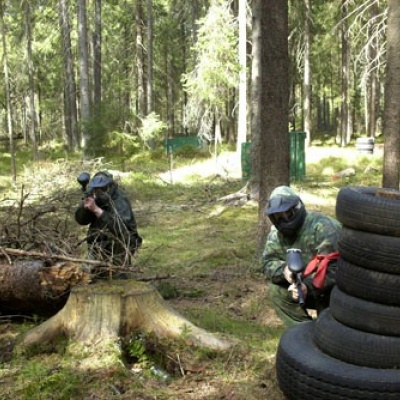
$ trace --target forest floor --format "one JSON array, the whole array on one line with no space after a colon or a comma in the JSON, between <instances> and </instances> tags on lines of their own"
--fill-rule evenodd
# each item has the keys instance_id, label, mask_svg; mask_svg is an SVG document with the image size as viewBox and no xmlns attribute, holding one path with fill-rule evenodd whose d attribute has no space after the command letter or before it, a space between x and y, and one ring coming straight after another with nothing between
<instances>
[{"instance_id":1,"label":"forest floor","mask_svg":"<svg viewBox=\"0 0 400 400\"><path fill-rule=\"evenodd\" d=\"M17 321L8 315L0 315L0 400L70 399L213 400L284 400L275 378L275 353L284 327L273 310L268 298L268 286L262 275L256 255L258 204L253 201L237 204L225 204L221 198L242 188L245 183L241 179L240 163L232 152L217 159L193 160L175 159L170 171L166 157L162 169L159 165L153 170L142 162L119 174L122 182L133 201L140 233L145 243L136 258L139 279L159 275L165 277L151 282L172 307L196 325L222 336L235 343L230 350L222 354L169 342L155 341L151 338L144 338L144 355L137 347L124 349L127 355L122 362L111 365L106 364L99 353L96 361L85 362L65 350L26 356L20 356L13 351L20 334L39 324L43 319ZM308 209L319 210L334 216L336 196L342 185L378 185L380 179L382 160L381 148L372 155L358 155L354 149L328 148L315 147L307 150L307 180L292 183L301 195ZM355 175L337 181L332 180L333 174L350 167L355 169ZM80 192L71 190L73 200L67 212L72 215L72 203L79 200ZM156 367L163 376L150 372L150 365ZM130 173L131 181L125 178L126 171ZM79 233L84 235L85 227Z\"/></svg>"}]
</instances>

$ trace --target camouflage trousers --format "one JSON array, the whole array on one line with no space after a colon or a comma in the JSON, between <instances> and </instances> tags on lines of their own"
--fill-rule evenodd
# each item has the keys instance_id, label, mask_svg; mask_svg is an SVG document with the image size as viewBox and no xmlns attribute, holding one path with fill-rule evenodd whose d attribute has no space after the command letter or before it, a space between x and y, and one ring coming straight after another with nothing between
<instances>
[{"instance_id":1,"label":"camouflage trousers","mask_svg":"<svg viewBox=\"0 0 400 400\"><path fill-rule=\"evenodd\" d=\"M298 302L293 300L291 292L287 291L287 287L269 283L268 289L269 297L278 316L282 320L286 327L290 327L300 323L312 320L312 318L309 313L300 306ZM309 294L306 299L305 309L314 310L318 313L320 312L329 305L329 298L325 297L320 297L316 298L311 294Z\"/></svg>"}]
</instances>

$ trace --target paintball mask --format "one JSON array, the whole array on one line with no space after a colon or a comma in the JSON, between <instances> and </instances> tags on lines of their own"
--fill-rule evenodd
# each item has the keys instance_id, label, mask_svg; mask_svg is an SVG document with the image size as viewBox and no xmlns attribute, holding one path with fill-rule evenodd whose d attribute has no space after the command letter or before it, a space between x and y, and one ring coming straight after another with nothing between
<instances>
[{"instance_id":1,"label":"paintball mask","mask_svg":"<svg viewBox=\"0 0 400 400\"><path fill-rule=\"evenodd\" d=\"M109 194L107 193L109 189L114 183L112 175L106 171L100 171L95 174L89 183L89 190L95 194L95 199L96 203L99 207L103 208L109 204Z\"/></svg>"},{"instance_id":2,"label":"paintball mask","mask_svg":"<svg viewBox=\"0 0 400 400\"><path fill-rule=\"evenodd\" d=\"M268 203L268 206L265 213L269 218L272 224L285 236L290 237L294 237L304 222L306 211L303 203L298 195L291 189L285 186L282 186L275 189L272 193Z\"/></svg>"}]
</instances>

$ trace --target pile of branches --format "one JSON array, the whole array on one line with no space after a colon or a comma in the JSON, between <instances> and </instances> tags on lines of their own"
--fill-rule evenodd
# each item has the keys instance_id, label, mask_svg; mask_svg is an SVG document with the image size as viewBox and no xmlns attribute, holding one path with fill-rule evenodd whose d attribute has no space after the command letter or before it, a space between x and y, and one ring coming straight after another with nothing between
<instances>
[{"instance_id":1,"label":"pile of branches","mask_svg":"<svg viewBox=\"0 0 400 400\"><path fill-rule=\"evenodd\" d=\"M64 160L54 163L35 164L35 169L26 170L19 178L17 186L0 200L0 254L6 255L11 259L23 257L30 257L71 261L75 260L80 261L86 252L86 239L87 227L81 227L75 222L74 217L75 210L82 198L81 189L75 178L84 170L89 171L105 169L109 166L101 164L101 160L96 159L90 162L72 164Z\"/></svg>"}]
</instances>

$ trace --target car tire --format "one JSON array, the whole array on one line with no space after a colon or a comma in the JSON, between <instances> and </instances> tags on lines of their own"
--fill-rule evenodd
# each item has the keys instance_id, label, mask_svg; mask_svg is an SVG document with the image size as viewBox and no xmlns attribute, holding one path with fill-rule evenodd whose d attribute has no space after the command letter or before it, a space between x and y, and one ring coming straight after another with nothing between
<instances>
[{"instance_id":1,"label":"car tire","mask_svg":"<svg viewBox=\"0 0 400 400\"><path fill-rule=\"evenodd\" d=\"M338 246L339 252L343 258L352 263L360 265L366 268L389 273L400 274L399 250L400 248L400 237L390 236L357 230L345 227L343 227L340 236Z\"/></svg>"},{"instance_id":2,"label":"car tire","mask_svg":"<svg viewBox=\"0 0 400 400\"><path fill-rule=\"evenodd\" d=\"M344 226L359 230L393 236L400 236L400 191L392 189L385 189L370 187L349 187L342 187L337 195L336 210L336 217ZM391 197L380 197L376 194L382 190L391 194Z\"/></svg>"},{"instance_id":3,"label":"car tire","mask_svg":"<svg viewBox=\"0 0 400 400\"><path fill-rule=\"evenodd\" d=\"M336 273L336 283L341 290L350 295L374 302L395 306L400 306L400 298L399 294L400 282L400 275L396 274L391 274L367 269L351 263L340 257L338 261L338 267Z\"/></svg>"},{"instance_id":4,"label":"car tire","mask_svg":"<svg viewBox=\"0 0 400 400\"><path fill-rule=\"evenodd\" d=\"M400 366L400 337L396 336L389 336L361 331L350 327L341 323L333 318L329 308L321 313L316 322L314 339L316 344L321 351L344 362L352 364L374 368L393 369L398 369Z\"/></svg>"},{"instance_id":5,"label":"car tire","mask_svg":"<svg viewBox=\"0 0 400 400\"><path fill-rule=\"evenodd\" d=\"M288 329L282 334L278 347L276 361L276 368L278 385L288 400L309 400L310 398L328 400L398 400L400 396L400 370L392 369L379 369L363 367L343 362L324 353L316 346L313 339L314 335L315 322L306 322Z\"/></svg>"},{"instance_id":6,"label":"car tire","mask_svg":"<svg viewBox=\"0 0 400 400\"><path fill-rule=\"evenodd\" d=\"M330 310L333 317L338 321L352 328L367 332L392 336L400 336L400 307L392 306L369 301L349 295L341 290L336 285L331 292L330 303Z\"/></svg>"}]
</instances>

